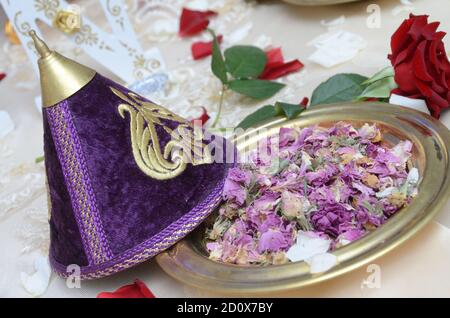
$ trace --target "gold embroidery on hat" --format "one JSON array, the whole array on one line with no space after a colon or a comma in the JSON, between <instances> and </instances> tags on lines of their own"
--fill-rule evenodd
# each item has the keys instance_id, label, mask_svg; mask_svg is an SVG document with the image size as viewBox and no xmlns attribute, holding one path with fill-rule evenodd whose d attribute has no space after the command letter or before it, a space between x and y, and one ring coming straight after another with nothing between
<instances>
[{"instance_id":1,"label":"gold embroidery on hat","mask_svg":"<svg viewBox=\"0 0 450 318\"><path fill-rule=\"evenodd\" d=\"M126 95L117 89L110 87L113 93L125 102L118 106L118 111L121 117L125 119L125 112L128 112L130 116L130 127L132 150L135 161L142 172L155 179L161 180L165 180L173 178L181 174L186 168L188 163L195 165L211 163L211 154L208 147L203 143L201 137L193 129L189 122L160 106L150 102L139 99L138 95L130 92ZM162 151L158 134L156 130L157 125L162 126L165 131L171 136L171 140L167 142ZM180 123L177 128L173 130L165 125L163 119Z\"/></svg>"}]
</instances>

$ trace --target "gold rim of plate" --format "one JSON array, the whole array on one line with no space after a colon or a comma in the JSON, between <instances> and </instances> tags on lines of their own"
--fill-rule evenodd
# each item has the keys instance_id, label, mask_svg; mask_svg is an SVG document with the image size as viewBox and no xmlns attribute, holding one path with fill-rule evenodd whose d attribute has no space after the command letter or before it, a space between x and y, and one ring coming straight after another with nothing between
<instances>
[{"instance_id":1,"label":"gold rim of plate","mask_svg":"<svg viewBox=\"0 0 450 318\"><path fill-rule=\"evenodd\" d=\"M280 118L268 122L234 139L239 151L255 146L258 140L276 132L282 127L303 127L318 124L324 127L338 121L344 121L359 126L365 123L375 123L381 128L385 141L394 143L400 140L409 139L413 144L413 161L420 171L419 191L409 206L402 208L382 226L364 237L332 252L337 257L338 263L328 271L312 275L306 262L295 262L281 265L257 266L243 266L220 263L208 259L201 237L202 226L186 238L156 257L158 263L165 272L181 282L203 289L234 294L252 294L291 290L321 282L344 274L372 261L390 251L409 239L427 224L443 207L450 195L450 169L449 165L450 149L450 132L443 124L428 115L408 108L381 103L368 102L366 103L349 103L315 106L302 113L299 117L288 121ZM260 129L265 127L264 134L255 134Z\"/></svg>"}]
</instances>

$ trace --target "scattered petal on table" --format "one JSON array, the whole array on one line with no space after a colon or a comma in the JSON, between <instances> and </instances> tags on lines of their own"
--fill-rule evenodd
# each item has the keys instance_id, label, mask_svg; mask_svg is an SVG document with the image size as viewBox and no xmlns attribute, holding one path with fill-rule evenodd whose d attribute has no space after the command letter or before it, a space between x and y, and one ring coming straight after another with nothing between
<instances>
[{"instance_id":1,"label":"scattered petal on table","mask_svg":"<svg viewBox=\"0 0 450 318\"><path fill-rule=\"evenodd\" d=\"M316 47L316 51L309 57L309 60L322 66L329 68L334 66L351 60L357 55L359 51L363 49L367 46L367 42L360 36L347 31L341 31L329 32L321 35L313 40L310 44Z\"/></svg>"},{"instance_id":2,"label":"scattered petal on table","mask_svg":"<svg viewBox=\"0 0 450 318\"><path fill-rule=\"evenodd\" d=\"M342 15L337 18L330 20L321 20L321 23L323 26L330 27L341 25L345 23L346 21L346 17L343 15Z\"/></svg>"},{"instance_id":3,"label":"scattered petal on table","mask_svg":"<svg viewBox=\"0 0 450 318\"><path fill-rule=\"evenodd\" d=\"M284 63L284 59L281 48L277 47L267 51L266 54L267 60L265 68L265 70L279 66L283 64Z\"/></svg>"},{"instance_id":4,"label":"scattered petal on table","mask_svg":"<svg viewBox=\"0 0 450 318\"><path fill-rule=\"evenodd\" d=\"M6 73L0 72L0 81L1 81L6 77Z\"/></svg>"},{"instance_id":5,"label":"scattered petal on table","mask_svg":"<svg viewBox=\"0 0 450 318\"><path fill-rule=\"evenodd\" d=\"M208 56L212 54L212 51L213 41L209 41L205 42L201 41L196 42L192 43L191 48L191 52L194 60L197 60ZM222 43L223 36L218 34L217 39L220 45L221 41Z\"/></svg>"},{"instance_id":6,"label":"scattered petal on table","mask_svg":"<svg viewBox=\"0 0 450 318\"><path fill-rule=\"evenodd\" d=\"M430 115L430 112L425 101L421 99L415 99L402 96L395 94L391 94L389 101L390 104L398 105L407 107L426 113Z\"/></svg>"},{"instance_id":7,"label":"scattered petal on table","mask_svg":"<svg viewBox=\"0 0 450 318\"><path fill-rule=\"evenodd\" d=\"M41 256L34 260L34 267L35 273L29 274L22 272L21 271L20 276L21 282L26 291L30 294L35 297L42 295L47 289L51 275L51 271L49 263L47 257Z\"/></svg>"},{"instance_id":8,"label":"scattered petal on table","mask_svg":"<svg viewBox=\"0 0 450 318\"><path fill-rule=\"evenodd\" d=\"M209 24L209 18L213 16L217 15L217 13L211 10L205 11L199 11L191 10L184 8L183 9L180 19L179 32L179 36L184 37L191 36L201 32L206 29Z\"/></svg>"},{"instance_id":9,"label":"scattered petal on table","mask_svg":"<svg viewBox=\"0 0 450 318\"><path fill-rule=\"evenodd\" d=\"M150 291L146 284L138 279L137 278L133 284L123 286L113 292L102 292L97 295L97 298L155 298L154 294Z\"/></svg>"},{"instance_id":10,"label":"scattered petal on table","mask_svg":"<svg viewBox=\"0 0 450 318\"><path fill-rule=\"evenodd\" d=\"M2 138L4 137L14 130L14 123L9 114L7 111L0 111L0 138Z\"/></svg>"},{"instance_id":11,"label":"scattered petal on table","mask_svg":"<svg viewBox=\"0 0 450 318\"><path fill-rule=\"evenodd\" d=\"M297 59L288 62L284 62L284 59L281 48L274 48L266 52L267 62L264 70L259 77L260 79L271 80L276 79L287 74L297 71L305 66Z\"/></svg>"},{"instance_id":12,"label":"scattered petal on table","mask_svg":"<svg viewBox=\"0 0 450 318\"><path fill-rule=\"evenodd\" d=\"M210 118L205 107L202 107L202 113L199 117L194 119L191 121L193 125L200 123L200 126L206 125L205 124Z\"/></svg>"},{"instance_id":13,"label":"scattered petal on table","mask_svg":"<svg viewBox=\"0 0 450 318\"><path fill-rule=\"evenodd\" d=\"M310 273L320 273L324 272L328 270L337 264L337 257L334 255L330 253L322 253L324 254L319 254L305 260L309 265L310 267Z\"/></svg>"},{"instance_id":14,"label":"scattered petal on table","mask_svg":"<svg viewBox=\"0 0 450 318\"><path fill-rule=\"evenodd\" d=\"M306 107L307 107L308 103L309 103L309 99L308 97L304 97L300 103L301 106Z\"/></svg>"},{"instance_id":15,"label":"scattered petal on table","mask_svg":"<svg viewBox=\"0 0 450 318\"><path fill-rule=\"evenodd\" d=\"M276 79L283 76L288 74L299 70L303 68L305 66L297 59L269 69L263 72L259 77L260 79L271 80Z\"/></svg>"}]
</instances>

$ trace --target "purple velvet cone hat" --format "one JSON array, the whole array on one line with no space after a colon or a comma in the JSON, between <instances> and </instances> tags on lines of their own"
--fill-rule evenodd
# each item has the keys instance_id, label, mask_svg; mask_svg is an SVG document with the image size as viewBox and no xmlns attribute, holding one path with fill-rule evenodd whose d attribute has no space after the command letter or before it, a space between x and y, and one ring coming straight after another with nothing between
<instances>
[{"instance_id":1,"label":"purple velvet cone hat","mask_svg":"<svg viewBox=\"0 0 450 318\"><path fill-rule=\"evenodd\" d=\"M41 40L31 33L41 57L39 61L43 101L44 143L45 161L49 194L51 243L50 248L50 262L54 271L63 276L69 275L68 266L74 264L79 265L82 279L92 279L110 275L133 266L150 258L171 246L184 237L205 219L220 202L223 185L229 164L212 162L218 151L210 151L202 138L192 149L192 153L203 155L188 162L183 146L191 143L194 132L190 124L178 116L85 67L49 50ZM225 146L225 141L215 136L215 145ZM221 150L221 156L227 152Z\"/></svg>"}]
</instances>

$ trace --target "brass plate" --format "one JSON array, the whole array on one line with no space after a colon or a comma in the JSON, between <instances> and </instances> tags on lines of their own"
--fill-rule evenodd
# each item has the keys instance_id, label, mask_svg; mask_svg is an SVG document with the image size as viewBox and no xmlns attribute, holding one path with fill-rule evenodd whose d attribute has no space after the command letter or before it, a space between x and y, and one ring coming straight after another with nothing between
<instances>
[{"instance_id":1,"label":"brass plate","mask_svg":"<svg viewBox=\"0 0 450 318\"><path fill-rule=\"evenodd\" d=\"M201 239L202 227L167 251L157 256L157 261L165 272L184 283L205 289L236 294L250 294L289 290L317 283L343 274L370 262L393 249L413 236L441 210L450 195L450 175L449 171L450 143L450 131L438 121L423 113L406 108L387 104L373 103L350 103L315 106L301 114L298 118L288 121L277 119L260 126L268 129L266 135L255 135L253 131L240 136L236 139L238 150L255 145L257 140L278 131L280 127L302 127L317 124L327 126L336 121L346 121L359 126L365 123L377 123L382 130L385 142L394 143L401 139L410 139L413 144L413 160L421 175L418 194L411 204L399 211L382 226L359 240L333 251L338 260L338 264L326 272L318 274L310 274L308 265L304 262L297 262L281 265L274 265L263 267L230 265L209 260Z\"/></svg>"}]
</instances>

